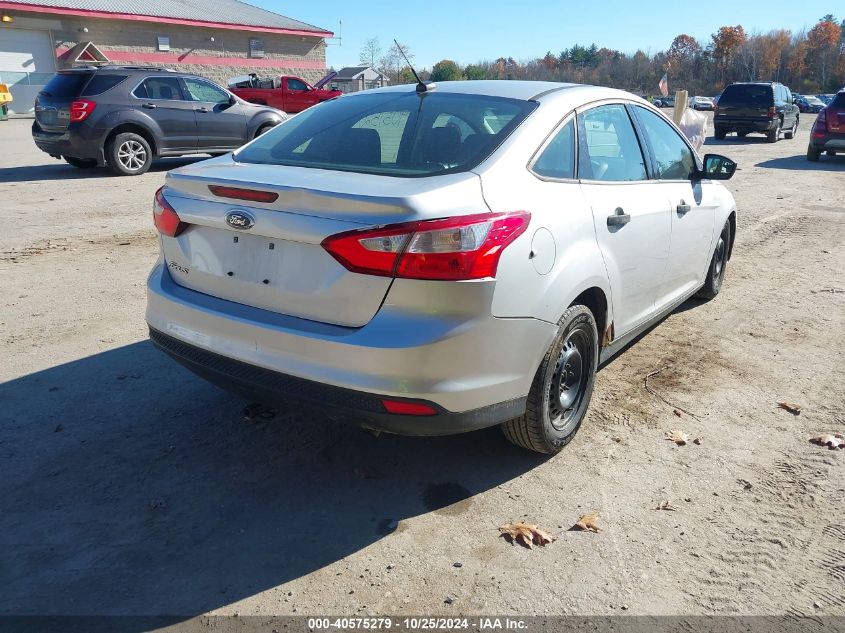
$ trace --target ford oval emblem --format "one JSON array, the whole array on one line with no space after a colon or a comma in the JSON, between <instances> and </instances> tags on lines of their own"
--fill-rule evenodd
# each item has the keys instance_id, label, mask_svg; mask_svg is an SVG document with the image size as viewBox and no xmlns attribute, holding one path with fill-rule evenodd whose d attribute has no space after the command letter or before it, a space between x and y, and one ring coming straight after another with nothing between
<instances>
[{"instance_id":1,"label":"ford oval emblem","mask_svg":"<svg viewBox=\"0 0 845 633\"><path fill-rule=\"evenodd\" d=\"M225 219L226 223L233 228L240 230L247 230L253 227L255 223L254 218L247 212L240 210L232 210L226 214Z\"/></svg>"}]
</instances>

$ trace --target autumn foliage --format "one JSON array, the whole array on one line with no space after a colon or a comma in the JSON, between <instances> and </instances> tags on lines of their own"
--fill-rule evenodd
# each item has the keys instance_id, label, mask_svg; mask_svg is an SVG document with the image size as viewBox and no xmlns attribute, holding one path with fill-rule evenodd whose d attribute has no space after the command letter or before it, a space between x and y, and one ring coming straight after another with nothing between
<instances>
[{"instance_id":1,"label":"autumn foliage","mask_svg":"<svg viewBox=\"0 0 845 633\"><path fill-rule=\"evenodd\" d=\"M810 31L794 33L788 30L775 30L765 33L750 31L741 25L729 25L719 28L707 42L700 42L687 33L674 38L667 50L650 55L640 50L632 54L602 47L576 44L557 53L549 51L534 60L518 61L507 55L492 61L483 61L463 68L447 59L436 66L437 74L455 78L480 79L525 79L563 81L613 86L642 94L656 94L658 81L667 72L671 91L684 88L692 94L718 94L725 85L734 81L780 81L800 93L833 92L845 86L845 24L832 15L825 15Z\"/></svg>"}]
</instances>

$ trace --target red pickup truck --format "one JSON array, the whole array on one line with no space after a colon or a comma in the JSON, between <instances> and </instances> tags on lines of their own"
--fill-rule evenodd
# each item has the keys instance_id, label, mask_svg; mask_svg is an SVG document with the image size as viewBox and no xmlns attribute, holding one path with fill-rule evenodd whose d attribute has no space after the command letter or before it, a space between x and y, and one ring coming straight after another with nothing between
<instances>
[{"instance_id":1,"label":"red pickup truck","mask_svg":"<svg viewBox=\"0 0 845 633\"><path fill-rule=\"evenodd\" d=\"M301 78L292 76L282 76L269 79L260 79L254 74L249 75L234 78L229 81L229 89L235 94L248 102L270 106L291 114L300 112L317 103L340 96L342 92L338 90L325 90L321 87L333 76L329 75L318 83L316 87L309 84Z\"/></svg>"}]
</instances>

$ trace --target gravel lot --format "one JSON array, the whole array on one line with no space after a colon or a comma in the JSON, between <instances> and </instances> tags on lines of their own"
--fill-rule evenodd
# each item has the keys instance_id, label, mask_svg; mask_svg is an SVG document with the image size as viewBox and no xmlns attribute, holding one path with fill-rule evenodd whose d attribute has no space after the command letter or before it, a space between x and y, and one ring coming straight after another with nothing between
<instances>
[{"instance_id":1,"label":"gravel lot","mask_svg":"<svg viewBox=\"0 0 845 633\"><path fill-rule=\"evenodd\" d=\"M811 435L845 427L845 156L810 165L805 159L809 120L794 139L768 145L763 138L708 140L709 148L737 159L741 169L728 184L739 204L739 233L722 294L710 304L687 303L599 373L590 414L576 440L560 455L549 460L511 447L496 429L455 437L424 439L372 435L298 409L281 412L272 420L246 421L240 413L247 403L205 384L152 348L143 322L145 277L158 253L150 202L167 169L188 160L163 161L141 178L117 178L102 170L78 170L38 152L29 137L30 120L0 122L0 303L0 614L481 614L845 614L845 453L809 444ZM558 537L550 546L528 550L499 539L497 526L519 518L538 523ZM597 534L568 530L580 515L596 511L604 531ZM663 435L678 428L703 442L677 447ZM803 406L797 417L776 406L783 399ZM676 511L654 509L668 499Z\"/></svg>"}]
</instances>

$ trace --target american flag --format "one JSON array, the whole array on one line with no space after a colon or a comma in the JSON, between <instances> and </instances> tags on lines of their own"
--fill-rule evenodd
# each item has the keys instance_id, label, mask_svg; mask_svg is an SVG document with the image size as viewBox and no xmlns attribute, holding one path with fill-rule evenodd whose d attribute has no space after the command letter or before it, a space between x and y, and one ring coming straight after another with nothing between
<instances>
[{"instance_id":1,"label":"american flag","mask_svg":"<svg viewBox=\"0 0 845 633\"><path fill-rule=\"evenodd\" d=\"M664 73L663 77L660 80L658 85L660 92L664 97L668 96L668 73Z\"/></svg>"}]
</instances>

